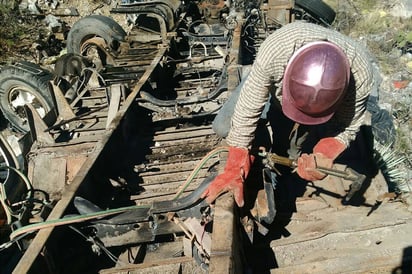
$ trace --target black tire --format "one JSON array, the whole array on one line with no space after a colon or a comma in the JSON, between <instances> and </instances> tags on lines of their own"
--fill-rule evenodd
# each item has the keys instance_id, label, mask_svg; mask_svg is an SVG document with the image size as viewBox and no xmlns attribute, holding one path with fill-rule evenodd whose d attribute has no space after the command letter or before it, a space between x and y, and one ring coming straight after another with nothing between
<instances>
[{"instance_id":1,"label":"black tire","mask_svg":"<svg viewBox=\"0 0 412 274\"><path fill-rule=\"evenodd\" d=\"M331 25L335 19L336 15L336 12L328 5L321 0L296 0L295 3L296 6L302 9L316 19L323 23L326 23L327 25Z\"/></svg>"},{"instance_id":2,"label":"black tire","mask_svg":"<svg viewBox=\"0 0 412 274\"><path fill-rule=\"evenodd\" d=\"M105 16L101 15L90 15L79 20L73 25L68 34L67 41L67 52L69 53L82 54L81 50L83 43L89 39L97 36L103 38L106 42L107 46L109 46L112 50L116 50L119 45L119 41L125 41L126 33L120 25L110 17Z\"/></svg>"},{"instance_id":3,"label":"black tire","mask_svg":"<svg viewBox=\"0 0 412 274\"><path fill-rule=\"evenodd\" d=\"M54 109L54 106L49 83L55 77L51 73L36 64L26 62L21 62L15 65L4 67L0 74L0 107L4 116L10 123L13 128L18 131L24 133L28 132L30 130L26 115L24 108L25 104L30 103L37 110L41 117L43 117L49 112Z\"/></svg>"}]
</instances>

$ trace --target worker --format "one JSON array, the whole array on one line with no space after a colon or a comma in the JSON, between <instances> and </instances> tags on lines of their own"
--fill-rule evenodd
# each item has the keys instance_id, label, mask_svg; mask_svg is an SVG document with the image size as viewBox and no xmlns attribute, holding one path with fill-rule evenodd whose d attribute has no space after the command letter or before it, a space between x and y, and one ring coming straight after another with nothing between
<instances>
[{"instance_id":1,"label":"worker","mask_svg":"<svg viewBox=\"0 0 412 274\"><path fill-rule=\"evenodd\" d=\"M244 206L243 184L248 175L255 156L251 154L256 128L264 116L272 127L272 149L277 149L283 153L291 150L290 144L294 142L300 151L298 155L285 155L291 158L297 157L297 175L308 182L322 179L327 175L316 170L315 166L331 167L338 156L342 154L356 138L361 126L365 124L366 103L374 83L373 71L370 54L364 46L338 31L307 22L295 21L276 30L263 41L248 75L231 96L216 117L214 123L215 132L225 138L229 148L224 171L216 177L202 195L210 204L222 193L232 191L238 207ZM300 131L298 138L290 138L296 131ZM287 136L289 142L285 142L281 136Z\"/></svg>"}]
</instances>

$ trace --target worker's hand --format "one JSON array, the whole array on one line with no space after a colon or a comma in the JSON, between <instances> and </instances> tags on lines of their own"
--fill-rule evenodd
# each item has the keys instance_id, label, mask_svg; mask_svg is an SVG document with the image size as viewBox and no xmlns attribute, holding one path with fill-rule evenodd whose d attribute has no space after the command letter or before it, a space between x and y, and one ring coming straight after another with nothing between
<instances>
[{"instance_id":1,"label":"worker's hand","mask_svg":"<svg viewBox=\"0 0 412 274\"><path fill-rule=\"evenodd\" d=\"M310 181L314 181L323 179L327 175L323 173L316 170L316 167L319 166L331 168L333 164L333 161L322 154L303 154L298 158L297 165L297 172L300 177L306 180Z\"/></svg>"},{"instance_id":2,"label":"worker's hand","mask_svg":"<svg viewBox=\"0 0 412 274\"><path fill-rule=\"evenodd\" d=\"M298 163L297 171L298 175L302 178L309 181L321 180L327 175L316 170L316 166L331 168L335 159L346 149L346 146L337 139L332 137L328 137L320 140L315 146L312 154L303 154L298 158L297 165Z\"/></svg>"},{"instance_id":3,"label":"worker's hand","mask_svg":"<svg viewBox=\"0 0 412 274\"><path fill-rule=\"evenodd\" d=\"M210 204L221 194L227 191L232 191L236 202L239 207L242 207L244 204L243 184L245 180L249 173L254 157L250 155L248 149L244 148L234 147L229 147L229 151L227 161L223 173L219 174L201 196L202 198L206 197L206 201Z\"/></svg>"}]
</instances>

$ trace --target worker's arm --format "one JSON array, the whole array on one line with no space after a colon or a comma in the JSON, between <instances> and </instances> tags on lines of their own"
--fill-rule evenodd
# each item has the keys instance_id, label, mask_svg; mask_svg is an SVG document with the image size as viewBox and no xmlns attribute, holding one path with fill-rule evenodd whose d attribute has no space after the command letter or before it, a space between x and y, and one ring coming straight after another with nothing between
<instances>
[{"instance_id":1,"label":"worker's arm","mask_svg":"<svg viewBox=\"0 0 412 274\"><path fill-rule=\"evenodd\" d=\"M375 85L375 78L371 62L371 58L368 52L363 46L355 44L350 52L348 57L351 64L351 69L352 77L348 91L348 93L343 101L341 106L332 119L331 124L337 128L341 127L341 131L336 136L336 138L348 147L351 141L355 140L361 126L365 124L366 108L368 97ZM356 54L351 52L356 51Z\"/></svg>"},{"instance_id":2,"label":"worker's arm","mask_svg":"<svg viewBox=\"0 0 412 274\"><path fill-rule=\"evenodd\" d=\"M335 114L330 123L332 128L341 129L340 133L321 139L315 146L311 154L304 154L299 157L297 172L301 178L311 181L322 179L327 175L316 170L316 166L332 167L334 161L349 145L356 137L361 127L365 123L366 107L367 100L374 84L374 80L373 71L366 52L365 54L358 54L356 58L352 59L351 69L353 80L346 96L340 108Z\"/></svg>"}]
</instances>

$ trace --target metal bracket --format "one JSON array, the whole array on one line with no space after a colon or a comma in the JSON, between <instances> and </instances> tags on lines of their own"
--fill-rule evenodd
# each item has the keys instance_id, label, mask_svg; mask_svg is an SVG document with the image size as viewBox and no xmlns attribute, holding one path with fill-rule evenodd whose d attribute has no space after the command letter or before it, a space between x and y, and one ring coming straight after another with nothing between
<instances>
[{"instance_id":1,"label":"metal bracket","mask_svg":"<svg viewBox=\"0 0 412 274\"><path fill-rule=\"evenodd\" d=\"M27 119L29 124L31 137L33 142L38 141L38 142L50 145L54 144L55 142L53 138L50 133L46 132L48 127L46 124L31 104L26 104L24 107L26 114Z\"/></svg>"},{"instance_id":2,"label":"metal bracket","mask_svg":"<svg viewBox=\"0 0 412 274\"><path fill-rule=\"evenodd\" d=\"M51 88L53 92L54 97L57 110L58 118L58 120L69 120L75 118L76 116L73 111L63 94L63 93L58 85L55 85L53 81L50 81Z\"/></svg>"},{"instance_id":3,"label":"metal bracket","mask_svg":"<svg viewBox=\"0 0 412 274\"><path fill-rule=\"evenodd\" d=\"M115 117L119 109L122 96L123 92L123 85L119 84L114 84L109 87L110 94L110 98L108 114L106 124L106 129L109 129L111 123Z\"/></svg>"}]
</instances>

